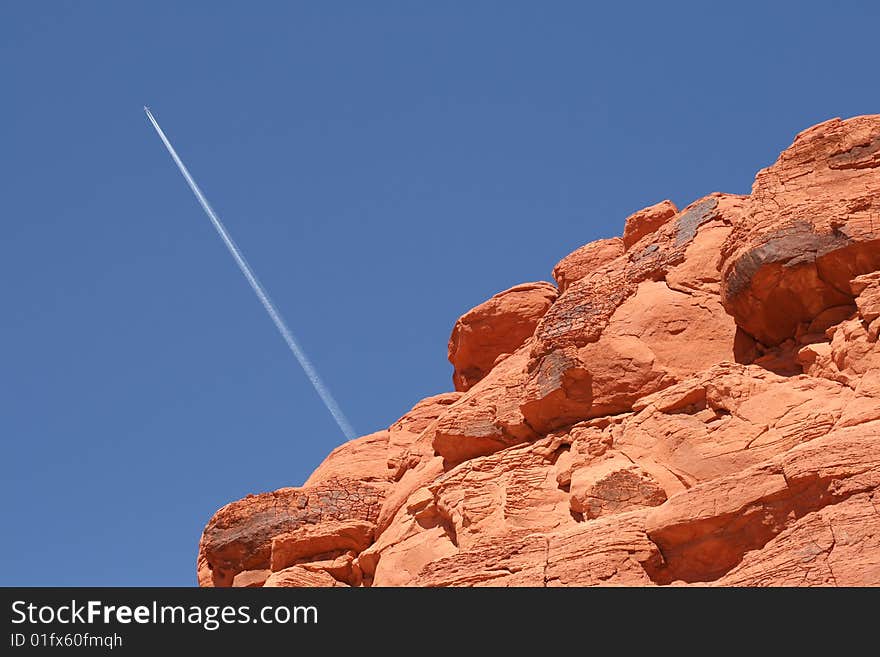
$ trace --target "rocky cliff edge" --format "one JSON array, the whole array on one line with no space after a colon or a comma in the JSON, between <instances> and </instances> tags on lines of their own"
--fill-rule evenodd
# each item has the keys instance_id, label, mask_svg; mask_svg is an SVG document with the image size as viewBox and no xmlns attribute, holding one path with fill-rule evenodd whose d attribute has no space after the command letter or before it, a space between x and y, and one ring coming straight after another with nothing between
<instances>
[{"instance_id":1,"label":"rocky cliff edge","mask_svg":"<svg viewBox=\"0 0 880 657\"><path fill-rule=\"evenodd\" d=\"M757 173L750 196L713 193L681 209L666 200L627 217L621 237L590 242L564 258L553 270L555 282L523 283L500 293L464 314L455 324L448 344L455 390L425 399L387 428L336 447L302 486L249 496L220 508L205 528L198 552L198 579L202 586L317 586L880 585L880 115L828 120L801 133L773 165Z\"/></svg>"}]
</instances>

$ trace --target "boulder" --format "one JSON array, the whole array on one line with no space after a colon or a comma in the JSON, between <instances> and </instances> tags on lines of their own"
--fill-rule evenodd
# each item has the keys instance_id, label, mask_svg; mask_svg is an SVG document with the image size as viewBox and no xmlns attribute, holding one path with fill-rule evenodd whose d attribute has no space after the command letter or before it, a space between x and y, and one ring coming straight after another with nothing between
<instances>
[{"instance_id":1,"label":"boulder","mask_svg":"<svg viewBox=\"0 0 880 657\"><path fill-rule=\"evenodd\" d=\"M454 325L448 344L448 358L454 368L453 379L456 391L467 391L488 374L499 360L517 350L533 333L538 321L547 311L557 297L557 289L550 283L538 282L521 284L499 293L464 314Z\"/></svg>"}]
</instances>

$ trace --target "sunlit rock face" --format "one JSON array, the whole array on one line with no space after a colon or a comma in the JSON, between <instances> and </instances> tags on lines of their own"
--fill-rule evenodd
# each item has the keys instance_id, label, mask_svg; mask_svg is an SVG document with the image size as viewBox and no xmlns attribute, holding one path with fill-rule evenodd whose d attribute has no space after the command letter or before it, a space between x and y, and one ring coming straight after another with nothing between
<instances>
[{"instance_id":1,"label":"sunlit rock face","mask_svg":"<svg viewBox=\"0 0 880 657\"><path fill-rule=\"evenodd\" d=\"M800 133L774 164L758 172L750 196L713 193L680 209L667 199L621 220L623 235L581 245L552 269L554 281L518 284L467 311L454 324L448 346L455 390L426 398L387 428L337 447L302 486L249 496L220 508L204 529L198 556L199 583L205 586L590 586L594 585L849 586L880 584L880 115L825 122Z\"/></svg>"}]
</instances>

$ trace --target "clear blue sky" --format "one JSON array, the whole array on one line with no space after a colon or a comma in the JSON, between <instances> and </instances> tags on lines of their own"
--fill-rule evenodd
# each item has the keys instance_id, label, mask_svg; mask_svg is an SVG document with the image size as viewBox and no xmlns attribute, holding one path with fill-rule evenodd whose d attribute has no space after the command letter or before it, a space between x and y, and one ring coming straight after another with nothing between
<instances>
[{"instance_id":1,"label":"clear blue sky","mask_svg":"<svg viewBox=\"0 0 880 657\"><path fill-rule=\"evenodd\" d=\"M1 345L0 434L3 440L1 585L193 585L197 543L203 525L220 505L248 494L300 483L343 438L237 269L146 120L141 107L149 104L360 434L386 427L423 396L452 389L445 344L455 318L485 297L522 281L548 279L555 261L585 242L620 233L626 214L667 197L681 206L711 191L748 193L755 170L771 163L797 132L826 118L880 112L877 41L878 3L720 3L316 2L16 2L0 4L2 233L0 275L4 316Z\"/></svg>"}]
</instances>

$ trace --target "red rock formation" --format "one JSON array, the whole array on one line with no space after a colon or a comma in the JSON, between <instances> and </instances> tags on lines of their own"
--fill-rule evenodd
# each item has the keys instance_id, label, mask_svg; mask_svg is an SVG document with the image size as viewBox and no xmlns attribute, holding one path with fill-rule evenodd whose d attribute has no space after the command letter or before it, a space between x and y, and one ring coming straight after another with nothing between
<instances>
[{"instance_id":1,"label":"red rock formation","mask_svg":"<svg viewBox=\"0 0 880 657\"><path fill-rule=\"evenodd\" d=\"M448 343L448 357L454 368L453 379L456 391L467 391L488 374L498 362L516 351L534 331L536 325L555 300L558 292L552 284L544 282L522 284L497 294L464 315L456 322Z\"/></svg>"},{"instance_id":2,"label":"red rock formation","mask_svg":"<svg viewBox=\"0 0 880 657\"><path fill-rule=\"evenodd\" d=\"M552 273L554 278L557 282L560 294L564 292L570 285L617 258L625 252L623 240L619 237L596 241L586 244L564 258L555 266Z\"/></svg>"},{"instance_id":3,"label":"red rock formation","mask_svg":"<svg viewBox=\"0 0 880 657\"><path fill-rule=\"evenodd\" d=\"M622 237L588 243L559 262L553 271L560 292L546 282L521 285L496 295L457 320L448 347L457 391L425 399L388 428L337 447L302 486L248 497L218 510L201 538L198 561L199 583L206 586L293 586L880 585L880 115L825 122L800 134L774 165L758 173L751 196L712 194L679 211L668 200L628 217Z\"/></svg>"},{"instance_id":4,"label":"red rock formation","mask_svg":"<svg viewBox=\"0 0 880 657\"><path fill-rule=\"evenodd\" d=\"M622 239L625 251L645 236L656 232L660 227L677 214L678 208L669 200L665 200L652 206L647 207L629 216L625 221Z\"/></svg>"},{"instance_id":5,"label":"red rock formation","mask_svg":"<svg viewBox=\"0 0 880 657\"><path fill-rule=\"evenodd\" d=\"M794 336L799 324L808 324L824 310L853 303L850 281L858 275L880 270L880 235L877 222L880 212L880 115L859 117L845 121L833 119L802 132L774 165L757 173L744 217L722 247L723 300L726 308L743 328L766 345L775 345Z\"/></svg>"}]
</instances>

